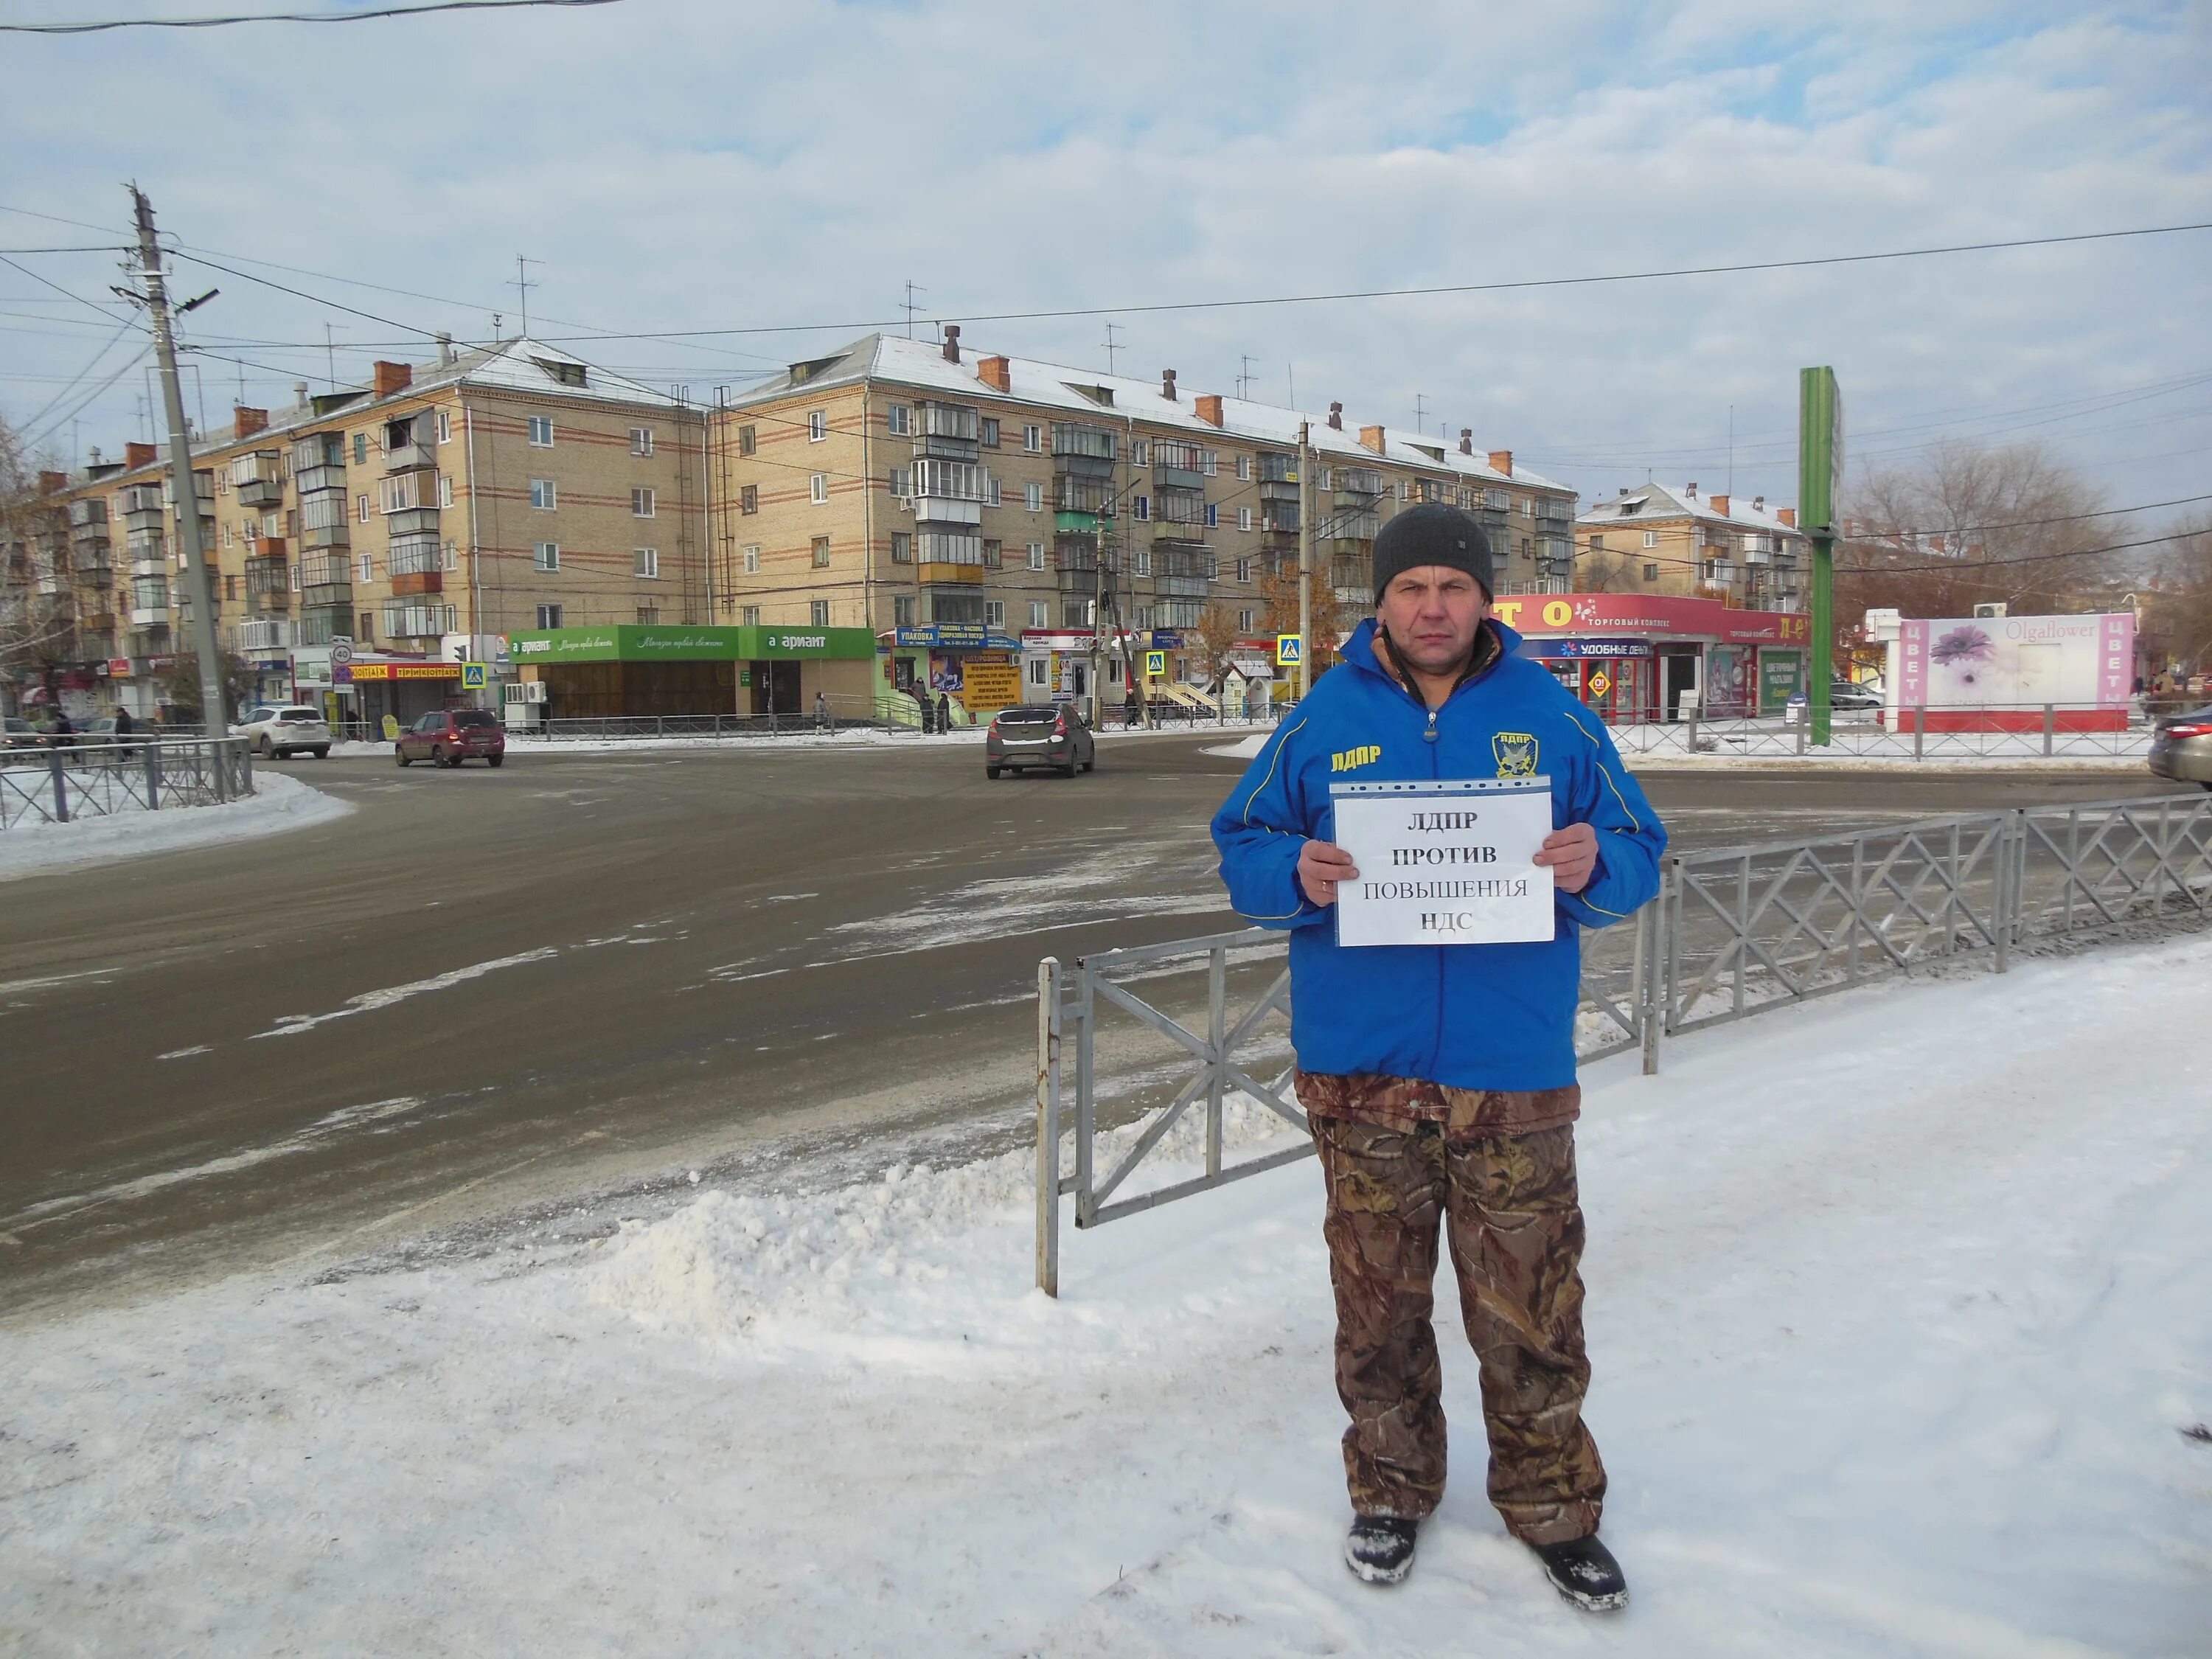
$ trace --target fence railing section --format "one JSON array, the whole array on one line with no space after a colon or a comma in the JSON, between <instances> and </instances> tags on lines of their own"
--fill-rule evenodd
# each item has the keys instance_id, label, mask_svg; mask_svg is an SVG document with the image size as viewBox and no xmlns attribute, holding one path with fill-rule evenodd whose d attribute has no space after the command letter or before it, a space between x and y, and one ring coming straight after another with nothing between
<instances>
[{"instance_id":1,"label":"fence railing section","mask_svg":"<svg viewBox=\"0 0 2212 1659\"><path fill-rule=\"evenodd\" d=\"M0 830L151 811L218 804L255 793L250 744L246 738L135 740L126 738L100 743L0 754Z\"/></svg>"},{"instance_id":2,"label":"fence railing section","mask_svg":"<svg viewBox=\"0 0 2212 1659\"><path fill-rule=\"evenodd\" d=\"M2006 758L2135 757L2148 753L2155 723L2126 710L2087 711L2055 703L1951 709L1837 710L1833 715L1827 753L1910 762L1968 757ZM1807 721L1787 714L1753 715L1700 711L1692 706L1677 720L1613 723L1609 728L1618 747L1628 754L1704 754L1764 756L1817 755Z\"/></svg>"},{"instance_id":3,"label":"fence railing section","mask_svg":"<svg viewBox=\"0 0 2212 1659\"><path fill-rule=\"evenodd\" d=\"M1811 840L1668 855L1659 896L1627 926L1584 933L1576 1047L1585 1060L1640 1047L1645 1073L1657 1071L1661 1040L1945 962L1980 957L2002 973L2025 945L2120 930L2201 927L2212 913L2212 795L2176 796L1960 815ZM1229 1097L1239 1094L1304 1133L1280 1030L1291 1006L1284 933L1251 929L1039 963L1036 1061L1036 1283L1056 1296L1061 1200L1072 1200L1077 1227L1088 1228L1297 1160L1312 1152L1307 1140L1232 1163L1224 1151ZM1168 1040L1172 1061L1139 1077L1115 1125L1102 1126L1097 1047L1108 1014ZM1202 1110L1200 1172L1132 1193L1135 1172L1194 1109ZM1161 1006L1180 986L1182 1013ZM1203 1001L1190 980L1205 975Z\"/></svg>"}]
</instances>

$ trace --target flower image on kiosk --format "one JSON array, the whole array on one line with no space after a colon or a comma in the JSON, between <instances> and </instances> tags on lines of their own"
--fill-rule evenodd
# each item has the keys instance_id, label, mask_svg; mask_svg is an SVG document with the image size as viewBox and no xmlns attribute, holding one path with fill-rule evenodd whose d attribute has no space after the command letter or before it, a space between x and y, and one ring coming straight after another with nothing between
<instances>
[{"instance_id":1,"label":"flower image on kiosk","mask_svg":"<svg viewBox=\"0 0 2212 1659\"><path fill-rule=\"evenodd\" d=\"M1337 938L1342 946L1464 945L1550 941L1556 933L1553 871L1534 862L1553 824L1551 781L1538 775L1491 780L1342 782L1331 786L1334 842L1350 853L1359 876L1340 889Z\"/></svg>"}]
</instances>

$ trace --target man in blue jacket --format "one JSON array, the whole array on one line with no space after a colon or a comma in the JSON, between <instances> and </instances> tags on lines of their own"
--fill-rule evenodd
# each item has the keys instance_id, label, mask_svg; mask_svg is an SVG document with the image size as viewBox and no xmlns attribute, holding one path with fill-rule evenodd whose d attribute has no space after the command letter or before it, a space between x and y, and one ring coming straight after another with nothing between
<instances>
[{"instance_id":1,"label":"man in blue jacket","mask_svg":"<svg viewBox=\"0 0 2212 1659\"><path fill-rule=\"evenodd\" d=\"M1289 929L1297 1090L1321 1154L1337 1315L1336 1382L1351 1421L1342 1443L1354 1517L1344 1553L1352 1571L1369 1582L1396 1583L1411 1569L1417 1527L1441 1502L1447 1457L1431 1290L1440 1231L1447 1230L1469 1338L1479 1358L1493 1504L1569 1600L1596 1610L1626 1604L1620 1568L1596 1536L1606 1476L1580 1410L1589 1380L1577 1267L1583 1237L1573 1157L1580 929L1621 921L1656 894L1665 831L1599 722L1489 614L1494 574L1486 535L1469 514L1425 504L1393 516L1374 544L1375 617L1352 633L1340 668L1324 675L1264 747L1212 823L1232 904L1251 921ZM1333 839L1331 782L1549 777L1553 829L1535 858L1554 878L1554 933L1542 943L1346 947L1338 944L1334 905L1358 871Z\"/></svg>"}]
</instances>

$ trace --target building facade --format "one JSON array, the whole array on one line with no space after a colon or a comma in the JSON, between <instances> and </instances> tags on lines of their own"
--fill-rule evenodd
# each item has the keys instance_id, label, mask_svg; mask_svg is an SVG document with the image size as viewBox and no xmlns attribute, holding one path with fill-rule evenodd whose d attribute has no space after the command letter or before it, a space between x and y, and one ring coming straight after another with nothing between
<instances>
[{"instance_id":1,"label":"building facade","mask_svg":"<svg viewBox=\"0 0 2212 1659\"><path fill-rule=\"evenodd\" d=\"M1586 591L1717 599L1743 609L1798 612L1809 604L1808 541L1796 526L1794 507L1769 507L1762 496L1745 502L1725 494L1700 496L1695 482L1679 486L1649 484L1591 502L1575 523L1580 553L1578 585Z\"/></svg>"}]
</instances>

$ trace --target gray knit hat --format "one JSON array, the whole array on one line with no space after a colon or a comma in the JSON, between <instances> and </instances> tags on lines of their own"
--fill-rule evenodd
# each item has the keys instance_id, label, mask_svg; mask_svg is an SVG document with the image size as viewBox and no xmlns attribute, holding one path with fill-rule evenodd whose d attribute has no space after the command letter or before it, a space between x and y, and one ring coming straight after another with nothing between
<instances>
[{"instance_id":1,"label":"gray knit hat","mask_svg":"<svg viewBox=\"0 0 2212 1659\"><path fill-rule=\"evenodd\" d=\"M1405 570L1425 566L1443 566L1467 572L1480 583L1486 599L1494 595L1493 558L1487 536L1474 517L1462 509L1441 503L1422 503L1395 515L1383 525L1374 543L1372 556L1372 589L1377 602L1391 580Z\"/></svg>"}]
</instances>

